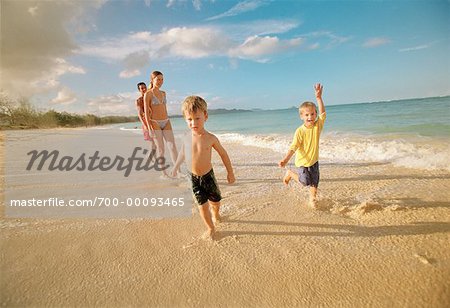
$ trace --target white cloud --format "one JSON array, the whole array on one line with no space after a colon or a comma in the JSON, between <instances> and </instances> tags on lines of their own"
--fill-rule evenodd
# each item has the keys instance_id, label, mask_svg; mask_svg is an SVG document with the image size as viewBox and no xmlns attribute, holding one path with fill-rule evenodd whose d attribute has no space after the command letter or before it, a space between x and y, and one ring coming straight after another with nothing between
<instances>
[{"instance_id":1,"label":"white cloud","mask_svg":"<svg viewBox=\"0 0 450 308\"><path fill-rule=\"evenodd\" d=\"M237 24L226 24L222 26L222 31L226 33L231 37L238 39L255 35L260 35L278 34L285 33L289 31L298 27L302 23L296 20L286 20L269 19L265 20L257 20L249 22L245 22Z\"/></svg>"},{"instance_id":2,"label":"white cloud","mask_svg":"<svg viewBox=\"0 0 450 308\"><path fill-rule=\"evenodd\" d=\"M88 108L88 112L102 116L111 115L135 115L135 108L134 103L138 93L126 92L128 93L123 93L107 95L100 96L89 100L87 104Z\"/></svg>"},{"instance_id":3,"label":"white cloud","mask_svg":"<svg viewBox=\"0 0 450 308\"><path fill-rule=\"evenodd\" d=\"M314 43L308 46L307 49L311 50L315 50L320 48L320 44L316 42L317 43Z\"/></svg>"},{"instance_id":4,"label":"white cloud","mask_svg":"<svg viewBox=\"0 0 450 308\"><path fill-rule=\"evenodd\" d=\"M158 33L153 33L146 31L130 33L125 35L84 43L78 50L78 54L96 57L106 62L122 63L124 67L118 76L122 78L129 78L137 76L151 63L165 58L196 59L211 57L231 57L264 63L269 61L271 57L277 54L301 48L305 50L313 50L323 46L330 48L348 41L350 37L339 36L329 31L322 31L305 34L291 39L281 39L276 35L260 35L254 33L284 33L299 26L299 21L267 20L269 21L258 21L237 25L190 27L177 27L165 29ZM231 61L231 67L237 68L237 61Z\"/></svg>"},{"instance_id":5,"label":"white cloud","mask_svg":"<svg viewBox=\"0 0 450 308\"><path fill-rule=\"evenodd\" d=\"M400 49L399 52L407 52L420 50L429 48L430 46L427 44L422 45L413 47L412 47Z\"/></svg>"},{"instance_id":6,"label":"white cloud","mask_svg":"<svg viewBox=\"0 0 450 308\"><path fill-rule=\"evenodd\" d=\"M169 57L195 59L214 56L233 57L257 61L266 60L266 58L276 53L283 52L301 45L304 39L300 38L281 40L275 36L267 36L251 35L244 37L231 37L227 27L222 28L209 26L210 27L177 27L166 29L159 33L141 32L128 34L122 37L108 38L82 45L78 52L79 54L98 57L106 61L119 61L123 63L124 69L119 76L124 78L137 76L139 70L149 65L150 61ZM280 21L273 20L267 25L275 25L273 32L283 32L296 27L298 23L290 22L284 23ZM263 22L244 26L244 34L250 33L250 29L254 29ZM264 33L271 27L261 28ZM235 28L235 34L239 30Z\"/></svg>"},{"instance_id":7,"label":"white cloud","mask_svg":"<svg viewBox=\"0 0 450 308\"><path fill-rule=\"evenodd\" d=\"M265 20L263 21L258 21L253 23L254 28L254 32L258 34L258 35L277 34L284 33L296 28L300 25L300 22L292 20Z\"/></svg>"},{"instance_id":8,"label":"white cloud","mask_svg":"<svg viewBox=\"0 0 450 308\"><path fill-rule=\"evenodd\" d=\"M194 7L197 11L201 10L201 1L199 0L192 0L192 3Z\"/></svg>"},{"instance_id":9,"label":"white cloud","mask_svg":"<svg viewBox=\"0 0 450 308\"><path fill-rule=\"evenodd\" d=\"M224 99L222 97L218 96L213 96L209 98L207 102L208 104L208 108L210 108L216 106L224 101Z\"/></svg>"},{"instance_id":10,"label":"white cloud","mask_svg":"<svg viewBox=\"0 0 450 308\"><path fill-rule=\"evenodd\" d=\"M147 31L141 31L143 32L138 32L130 34L129 37L131 39L137 41L147 42L151 42L151 37L152 39L151 32Z\"/></svg>"},{"instance_id":11,"label":"white cloud","mask_svg":"<svg viewBox=\"0 0 450 308\"><path fill-rule=\"evenodd\" d=\"M28 8L28 12L29 12L31 16L36 16L37 14L38 6L32 6L34 7L30 7Z\"/></svg>"},{"instance_id":12,"label":"white cloud","mask_svg":"<svg viewBox=\"0 0 450 308\"><path fill-rule=\"evenodd\" d=\"M57 97L51 100L51 103L56 104L68 105L74 103L77 99L75 93L67 87L62 87L62 89L58 92Z\"/></svg>"},{"instance_id":13,"label":"white cloud","mask_svg":"<svg viewBox=\"0 0 450 308\"><path fill-rule=\"evenodd\" d=\"M342 44L350 40L352 37L345 36L341 36L337 35L330 31L314 31L316 32L307 33L300 36L305 39L305 43L308 42L309 46L307 49L312 50L319 48L321 46L325 46L322 48L332 48Z\"/></svg>"},{"instance_id":14,"label":"white cloud","mask_svg":"<svg viewBox=\"0 0 450 308\"><path fill-rule=\"evenodd\" d=\"M59 77L65 74L72 73L81 74L85 73L83 68L72 65L64 60L71 55L77 47L72 37L66 29L70 23L76 24L82 13L100 7L105 1L61 1L57 3L50 1L23 1L2 1L2 51L2 75L0 88L10 96L30 96L50 90L55 90L59 85Z\"/></svg>"},{"instance_id":15,"label":"white cloud","mask_svg":"<svg viewBox=\"0 0 450 308\"><path fill-rule=\"evenodd\" d=\"M208 21L220 19L221 18L235 16L246 12L255 10L260 7L270 2L266 0L248 0L240 2L227 11L223 13L206 19Z\"/></svg>"},{"instance_id":16,"label":"white cloud","mask_svg":"<svg viewBox=\"0 0 450 308\"><path fill-rule=\"evenodd\" d=\"M183 3L187 1L185 0L167 0L166 7L169 8L173 7L177 2L179 3ZM194 8L195 9L199 11L200 9L201 11L202 1L200 0L192 0L192 4ZM144 0L145 5L149 8L154 1L154 0ZM212 1L214 2L214 0L209 0Z\"/></svg>"},{"instance_id":17,"label":"white cloud","mask_svg":"<svg viewBox=\"0 0 450 308\"><path fill-rule=\"evenodd\" d=\"M92 0L88 1L91 2L90 5L91 6L96 9L98 9L102 7L106 2L111 1L109 0Z\"/></svg>"},{"instance_id":18,"label":"white cloud","mask_svg":"<svg viewBox=\"0 0 450 308\"><path fill-rule=\"evenodd\" d=\"M168 51L170 55L190 58L200 58L215 55L225 54L232 43L224 33L214 28L198 27L199 28L176 27L168 30L158 35L157 41L160 47L157 52L160 56L167 55Z\"/></svg>"},{"instance_id":19,"label":"white cloud","mask_svg":"<svg viewBox=\"0 0 450 308\"><path fill-rule=\"evenodd\" d=\"M126 78L124 79L131 78L137 76L139 76L141 73L142 72L138 69L133 69L135 70L124 70L120 72L119 77L122 78Z\"/></svg>"},{"instance_id":20,"label":"white cloud","mask_svg":"<svg viewBox=\"0 0 450 308\"><path fill-rule=\"evenodd\" d=\"M169 8L173 6L175 4L176 0L168 0L167 3L166 7L167 6Z\"/></svg>"},{"instance_id":21,"label":"white cloud","mask_svg":"<svg viewBox=\"0 0 450 308\"><path fill-rule=\"evenodd\" d=\"M135 52L128 55L124 58L122 62L123 62L125 69L125 70L121 72L119 76L122 78L129 78L134 77L140 75L140 70L145 67L148 66L149 62L149 55L148 51L144 50L136 52Z\"/></svg>"},{"instance_id":22,"label":"white cloud","mask_svg":"<svg viewBox=\"0 0 450 308\"><path fill-rule=\"evenodd\" d=\"M363 45L363 47L369 48L373 48L381 46L389 43L391 41L387 38L383 37L373 37L375 38L370 38L365 41Z\"/></svg>"},{"instance_id":23,"label":"white cloud","mask_svg":"<svg viewBox=\"0 0 450 308\"><path fill-rule=\"evenodd\" d=\"M54 61L53 70L57 77L68 73L79 74L85 74L86 72L84 68L78 66L74 66L67 62L65 59L61 58L55 58Z\"/></svg>"},{"instance_id":24,"label":"white cloud","mask_svg":"<svg viewBox=\"0 0 450 308\"><path fill-rule=\"evenodd\" d=\"M107 60L122 60L129 55L138 52L140 52L147 49L149 45L152 45L152 35L148 32L140 32L138 33L134 33L121 37L106 38L101 40L88 43L83 43L76 52L76 53L84 55L98 57Z\"/></svg>"},{"instance_id":25,"label":"white cloud","mask_svg":"<svg viewBox=\"0 0 450 308\"><path fill-rule=\"evenodd\" d=\"M173 7L177 2L182 3L186 2L186 0L167 0L166 7L169 8ZM192 0L192 4L195 9L197 10L201 10L202 2L201 0ZM144 0L145 5L149 8L154 1L154 0ZM211 0L213 1L215 0Z\"/></svg>"},{"instance_id":26,"label":"white cloud","mask_svg":"<svg viewBox=\"0 0 450 308\"><path fill-rule=\"evenodd\" d=\"M289 40L281 40L276 37L266 36L264 37L254 36L249 38L242 44L236 48L230 50L230 55L234 57L255 59L259 59L263 56L274 54L283 51L292 47L297 47L302 43L302 39L298 38Z\"/></svg>"},{"instance_id":27,"label":"white cloud","mask_svg":"<svg viewBox=\"0 0 450 308\"><path fill-rule=\"evenodd\" d=\"M122 37L111 38L107 38L97 41L83 44L78 51L79 54L101 58L105 61L123 61L127 71L139 69L148 64L151 58L158 59L166 57L200 58L212 55L225 55L228 49L232 44L224 32L214 28L198 27L197 28L175 27L164 31L158 34L152 34L149 32L132 33Z\"/></svg>"},{"instance_id":28,"label":"white cloud","mask_svg":"<svg viewBox=\"0 0 450 308\"><path fill-rule=\"evenodd\" d=\"M27 88L27 94L31 95L36 94L44 93L52 91L57 91L61 90L61 86L59 81L59 77L69 73L76 74L86 74L84 68L72 65L65 60L61 58L56 58L49 62L49 68L42 75L35 78L31 80L24 80L16 81L16 86L18 87L21 85Z\"/></svg>"}]
</instances>

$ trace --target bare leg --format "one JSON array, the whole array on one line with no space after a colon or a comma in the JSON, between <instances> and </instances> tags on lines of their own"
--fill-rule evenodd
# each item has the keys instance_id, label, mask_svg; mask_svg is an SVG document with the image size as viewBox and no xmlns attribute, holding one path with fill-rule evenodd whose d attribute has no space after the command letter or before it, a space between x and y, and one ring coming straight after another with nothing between
<instances>
[{"instance_id":1,"label":"bare leg","mask_svg":"<svg viewBox=\"0 0 450 308\"><path fill-rule=\"evenodd\" d=\"M207 202L203 204L199 206L198 205L200 215L204 223L207 227L207 235L212 239L215 232L215 228L212 220L210 211L209 206L209 202Z\"/></svg>"},{"instance_id":2,"label":"bare leg","mask_svg":"<svg viewBox=\"0 0 450 308\"><path fill-rule=\"evenodd\" d=\"M221 217L219 212L220 210L220 202L215 202L209 201L212 211L212 219L214 223L220 223L221 221Z\"/></svg>"},{"instance_id":3,"label":"bare leg","mask_svg":"<svg viewBox=\"0 0 450 308\"><path fill-rule=\"evenodd\" d=\"M155 138L154 138L157 150L157 158L162 157L164 157L165 151L164 146L163 135L161 130L160 129L156 129L154 130L155 136ZM164 175L168 176L167 175L166 170L163 170ZM163 166L159 166L159 168L161 168L165 166Z\"/></svg>"},{"instance_id":4,"label":"bare leg","mask_svg":"<svg viewBox=\"0 0 450 308\"><path fill-rule=\"evenodd\" d=\"M160 156L158 157L163 157L164 155L164 144L162 132L160 129L155 129L154 132L155 136L154 141L155 139L155 143L157 150L157 154Z\"/></svg>"},{"instance_id":5,"label":"bare leg","mask_svg":"<svg viewBox=\"0 0 450 308\"><path fill-rule=\"evenodd\" d=\"M298 174L295 172L294 172L289 169L287 169L285 175L283 179L284 184L287 185L288 185L291 179L294 179L295 181L299 182Z\"/></svg>"},{"instance_id":6,"label":"bare leg","mask_svg":"<svg viewBox=\"0 0 450 308\"><path fill-rule=\"evenodd\" d=\"M155 142L153 138L152 137L149 141L149 152L147 156L148 159L152 154L153 152L155 153L152 158L152 160L155 159L155 156L158 155L157 152L157 148Z\"/></svg>"},{"instance_id":7,"label":"bare leg","mask_svg":"<svg viewBox=\"0 0 450 308\"><path fill-rule=\"evenodd\" d=\"M148 142L150 142L150 150L152 151L154 151L152 150L157 151L157 148L154 140L152 139Z\"/></svg>"},{"instance_id":8,"label":"bare leg","mask_svg":"<svg viewBox=\"0 0 450 308\"><path fill-rule=\"evenodd\" d=\"M174 138L174 136L172 128L170 121L169 122L166 126L162 131L165 142L166 141L173 164L175 164L176 161L178 157L178 154Z\"/></svg>"},{"instance_id":9,"label":"bare leg","mask_svg":"<svg viewBox=\"0 0 450 308\"><path fill-rule=\"evenodd\" d=\"M317 202L316 198L317 192L317 187L311 186L310 187L310 198L309 203L312 208L317 208Z\"/></svg>"}]
</instances>

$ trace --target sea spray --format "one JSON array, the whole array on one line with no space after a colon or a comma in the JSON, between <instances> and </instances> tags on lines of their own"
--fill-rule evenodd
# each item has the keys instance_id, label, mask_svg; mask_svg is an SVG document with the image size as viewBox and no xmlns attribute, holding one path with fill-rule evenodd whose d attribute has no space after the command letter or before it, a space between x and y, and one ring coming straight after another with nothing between
<instances>
[{"instance_id":1,"label":"sea spray","mask_svg":"<svg viewBox=\"0 0 450 308\"><path fill-rule=\"evenodd\" d=\"M398 139L391 136L368 136L353 134L345 134L329 133L322 136L320 143L320 160L330 163L359 163L363 162L380 163L391 163L397 166L420 169L439 169L450 170L450 157L447 155L450 151L450 143L438 141L440 140L417 136L413 138L406 138ZM244 146L254 146L269 149L284 154L287 150L290 144L292 136L284 134L273 134L269 135L253 134L246 135L235 133L218 134L218 137L224 142L229 142L242 144Z\"/></svg>"}]
</instances>

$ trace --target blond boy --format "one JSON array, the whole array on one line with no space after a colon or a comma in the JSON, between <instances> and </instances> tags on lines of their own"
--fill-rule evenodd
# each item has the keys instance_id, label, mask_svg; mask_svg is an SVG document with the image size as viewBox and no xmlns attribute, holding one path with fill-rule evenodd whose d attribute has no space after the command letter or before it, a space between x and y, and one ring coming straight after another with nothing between
<instances>
[{"instance_id":1,"label":"blond boy","mask_svg":"<svg viewBox=\"0 0 450 308\"><path fill-rule=\"evenodd\" d=\"M227 171L227 179L229 184L234 183L235 179L233 169L228 155L216 136L208 132L204 127L205 123L208 118L207 105L204 99L198 96L189 96L184 101L182 105L182 113L191 132L190 146L192 151L186 151L186 143L182 148L172 172L172 176L176 176L176 171L185 159L191 167L189 174L192 186L193 193L199 209L200 215L208 230L206 233L207 237L213 238L215 231L215 227L214 222L220 222L220 201L222 198L214 174L211 161L212 148L218 153ZM210 206L212 211L212 216L210 210Z\"/></svg>"},{"instance_id":2,"label":"blond boy","mask_svg":"<svg viewBox=\"0 0 450 308\"><path fill-rule=\"evenodd\" d=\"M305 186L310 186L310 206L316 209L317 205L316 198L319 181L319 140L326 117L325 109L322 97L323 86L319 84L314 85L316 98L319 108L319 116L317 119L317 110L315 104L311 102L304 102L299 108L299 113L300 117L303 121L303 125L296 130L292 143L284 159L279 162L279 167L285 167L295 152L296 155L295 162L296 170L287 169L283 181L287 185L291 178Z\"/></svg>"}]
</instances>

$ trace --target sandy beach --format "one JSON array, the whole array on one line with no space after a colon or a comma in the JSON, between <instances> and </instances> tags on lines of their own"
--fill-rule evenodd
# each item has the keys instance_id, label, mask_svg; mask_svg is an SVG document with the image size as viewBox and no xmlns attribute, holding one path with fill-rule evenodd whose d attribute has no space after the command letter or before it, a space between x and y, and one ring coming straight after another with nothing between
<instances>
[{"instance_id":1,"label":"sandy beach","mask_svg":"<svg viewBox=\"0 0 450 308\"><path fill-rule=\"evenodd\" d=\"M283 156L269 149L247 146L244 151L239 143L228 142L224 144L231 158L237 178L236 184L227 185L225 171L218 156L214 156L215 171L223 196L221 212L224 220L219 226L215 242L198 238L205 229L197 212L190 216L160 219L146 218L10 218L5 213L5 147L11 146L1 133L2 198L1 237L1 306L91 306L266 307L450 307L450 172L443 170L423 170L395 167L388 163L321 164L321 180L319 188L319 210L307 207L308 191L293 182L286 188L282 182L283 170L275 165ZM143 184L133 188L138 193L145 192L148 187ZM29 188L36 191L50 189L44 184ZM60 189L73 190L73 182L66 188L62 182ZM128 142L143 142L140 135ZM75 181L84 182L83 173ZM98 137L99 144L106 141Z\"/></svg>"}]
</instances>

